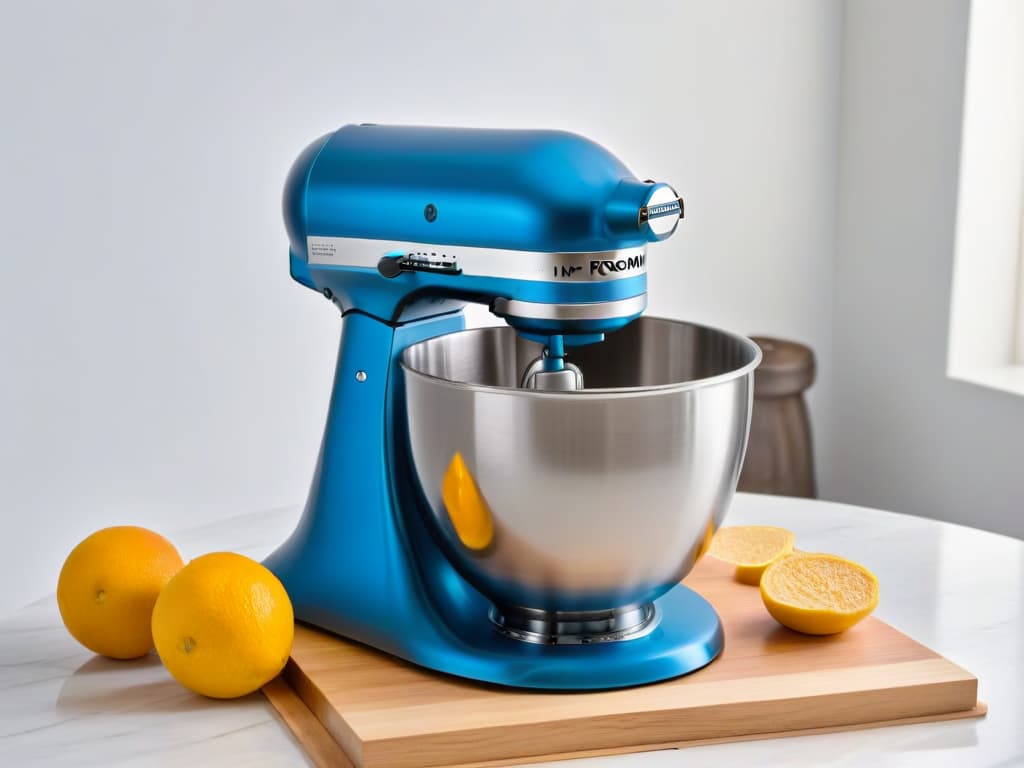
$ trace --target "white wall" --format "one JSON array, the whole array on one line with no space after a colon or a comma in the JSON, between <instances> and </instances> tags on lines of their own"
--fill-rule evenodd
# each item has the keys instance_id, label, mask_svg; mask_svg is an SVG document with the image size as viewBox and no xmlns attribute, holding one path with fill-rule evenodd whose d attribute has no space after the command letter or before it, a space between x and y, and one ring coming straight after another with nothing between
<instances>
[{"instance_id":1,"label":"white wall","mask_svg":"<svg viewBox=\"0 0 1024 768\"><path fill-rule=\"evenodd\" d=\"M829 443L831 272L838 108L840 4L808 0L771 4L756 2L554 3L283 2L59 3L7 0L0 11L0 236L7 264L0 285L0 496L0 581L17 587L0 591L0 613L53 590L62 557L81 537L104 525L132 522L170 532L211 519L303 501L318 447L340 323L328 303L290 281L278 199L287 168L308 140L347 121L558 128L581 132L611 147L639 175L673 182L687 200L687 218L676 237L651 251L651 312L799 339L818 349L824 373L812 396L819 441Z\"/></svg>"},{"instance_id":2,"label":"white wall","mask_svg":"<svg viewBox=\"0 0 1024 768\"><path fill-rule=\"evenodd\" d=\"M968 4L965 0L861 0L845 4L837 255L835 274L834 417L825 456L823 494L831 498L959 522L1024 537L1024 464L1020 442L1024 431L1024 399L946 378L946 359L955 228Z\"/></svg>"}]
</instances>

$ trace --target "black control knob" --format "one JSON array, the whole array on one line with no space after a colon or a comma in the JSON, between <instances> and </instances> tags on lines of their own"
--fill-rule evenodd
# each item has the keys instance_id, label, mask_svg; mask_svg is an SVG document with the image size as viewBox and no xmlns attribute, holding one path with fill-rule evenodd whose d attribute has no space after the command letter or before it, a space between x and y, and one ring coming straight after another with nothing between
<instances>
[{"instance_id":1,"label":"black control knob","mask_svg":"<svg viewBox=\"0 0 1024 768\"><path fill-rule=\"evenodd\" d=\"M393 278L398 276L404 270L401 263L405 256L385 256L380 259L377 266L378 272L383 276L387 278Z\"/></svg>"}]
</instances>

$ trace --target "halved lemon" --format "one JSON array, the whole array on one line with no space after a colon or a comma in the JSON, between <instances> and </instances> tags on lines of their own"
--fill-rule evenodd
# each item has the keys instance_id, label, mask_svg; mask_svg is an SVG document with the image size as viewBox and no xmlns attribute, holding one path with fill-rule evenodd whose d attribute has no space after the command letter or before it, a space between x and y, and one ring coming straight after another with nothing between
<instances>
[{"instance_id":1,"label":"halved lemon","mask_svg":"<svg viewBox=\"0 0 1024 768\"><path fill-rule=\"evenodd\" d=\"M760 584L761 597L768 611L780 624L802 633L816 635L834 634L847 630L872 612L879 602L879 583L874 574L862 565L832 554L802 553L776 561L764 571Z\"/></svg>"},{"instance_id":2,"label":"halved lemon","mask_svg":"<svg viewBox=\"0 0 1024 768\"><path fill-rule=\"evenodd\" d=\"M733 526L719 529L712 539L708 554L736 566L735 578L743 583L755 586L759 584L764 570L770 565L792 552L794 543L794 534L787 529L769 526Z\"/></svg>"}]
</instances>

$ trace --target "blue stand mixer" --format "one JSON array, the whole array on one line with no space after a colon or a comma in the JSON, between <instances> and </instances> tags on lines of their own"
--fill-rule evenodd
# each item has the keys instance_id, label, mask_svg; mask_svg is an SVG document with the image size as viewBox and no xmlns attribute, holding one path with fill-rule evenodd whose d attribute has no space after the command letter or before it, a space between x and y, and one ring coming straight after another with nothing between
<instances>
[{"instance_id":1,"label":"blue stand mixer","mask_svg":"<svg viewBox=\"0 0 1024 768\"><path fill-rule=\"evenodd\" d=\"M292 277L338 305L344 322L326 428L308 502L297 529L265 563L284 583L299 619L443 673L509 686L569 690L614 688L658 681L696 670L712 661L724 645L720 620L706 600L679 583L722 518L734 491L749 429L753 371L761 356L752 341L720 330L641 315L646 305L647 244L670 237L683 214L682 201L669 185L636 179L607 149L566 132L348 125L313 142L299 157L286 180L284 203ZM483 302L506 326L465 330L463 306Z\"/></svg>"}]
</instances>

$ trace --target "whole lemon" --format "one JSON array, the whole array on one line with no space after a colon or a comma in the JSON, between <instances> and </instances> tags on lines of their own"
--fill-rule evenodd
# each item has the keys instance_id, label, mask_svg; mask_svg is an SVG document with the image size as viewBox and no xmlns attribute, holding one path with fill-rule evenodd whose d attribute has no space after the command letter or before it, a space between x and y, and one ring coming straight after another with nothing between
<instances>
[{"instance_id":1,"label":"whole lemon","mask_svg":"<svg viewBox=\"0 0 1024 768\"><path fill-rule=\"evenodd\" d=\"M137 526L116 526L97 531L78 544L67 557L59 575L57 590L58 607L64 624L75 639L91 651L111 658L126 659L143 656L154 647L151 625L153 608L161 589L183 565L180 555L171 543L155 532Z\"/></svg>"},{"instance_id":2,"label":"whole lemon","mask_svg":"<svg viewBox=\"0 0 1024 768\"><path fill-rule=\"evenodd\" d=\"M152 631L158 654L172 676L191 691L215 698L233 698L255 691L278 674L288 660L294 635L294 617L292 605L282 584L266 567L251 559L235 553L219 552L201 556L191 561L170 580L159 596L152 614Z\"/></svg>"}]
</instances>

